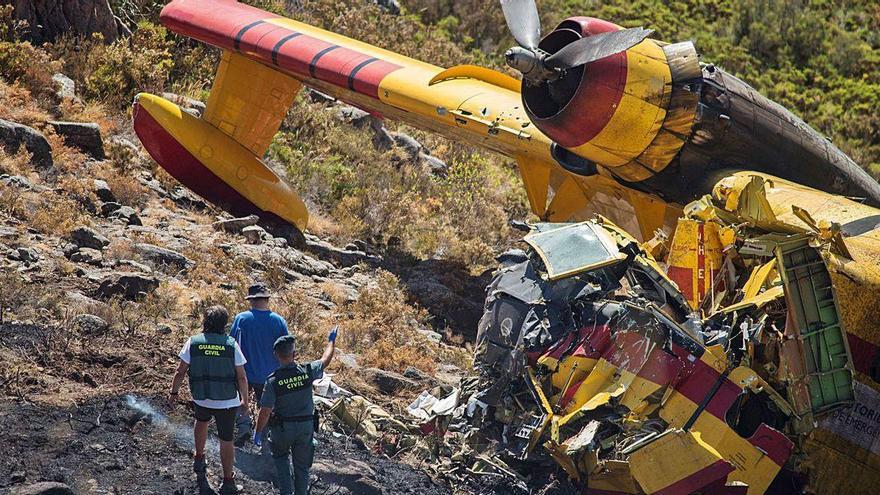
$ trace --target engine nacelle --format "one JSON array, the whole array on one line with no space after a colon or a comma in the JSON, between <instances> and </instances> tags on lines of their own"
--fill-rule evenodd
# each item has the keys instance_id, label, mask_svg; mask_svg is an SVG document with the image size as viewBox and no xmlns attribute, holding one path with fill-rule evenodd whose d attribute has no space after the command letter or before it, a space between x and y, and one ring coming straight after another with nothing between
<instances>
[{"instance_id":1,"label":"engine nacelle","mask_svg":"<svg viewBox=\"0 0 880 495\"><path fill-rule=\"evenodd\" d=\"M682 205L710 192L716 180L734 170L751 170L769 174L832 193L863 198L871 205L880 205L880 185L830 141L785 108L768 99L741 80L712 65L701 64L692 42L669 44L647 39L627 50L567 71L560 77L535 85L522 83L522 96L526 112L537 127L558 144L553 154L563 167L578 175L600 173ZM567 19L540 41L539 49L551 54L581 38L622 28L612 23L587 16Z\"/></svg>"},{"instance_id":2,"label":"engine nacelle","mask_svg":"<svg viewBox=\"0 0 880 495\"><path fill-rule=\"evenodd\" d=\"M661 47L657 41L647 39L630 49L567 71L561 78L535 86L524 84L522 90L526 110L534 123L557 143L576 155L596 163L626 182L639 182L650 178L662 170L675 158L691 131L698 98L682 83L702 76L694 46L690 42ZM564 21L541 41L539 47L549 53L554 53L582 37L622 29L613 23L589 17L574 17Z\"/></svg>"}]
</instances>

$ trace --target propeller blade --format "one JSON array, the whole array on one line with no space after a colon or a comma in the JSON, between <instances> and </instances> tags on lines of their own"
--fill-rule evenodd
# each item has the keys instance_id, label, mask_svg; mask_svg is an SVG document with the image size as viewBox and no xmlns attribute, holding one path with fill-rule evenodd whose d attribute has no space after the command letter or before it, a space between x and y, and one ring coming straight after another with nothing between
<instances>
[{"instance_id":1,"label":"propeller blade","mask_svg":"<svg viewBox=\"0 0 880 495\"><path fill-rule=\"evenodd\" d=\"M501 5L508 28L519 45L532 51L536 50L540 39L541 31L540 20L535 2L535 0L501 0Z\"/></svg>"},{"instance_id":2,"label":"propeller blade","mask_svg":"<svg viewBox=\"0 0 880 495\"><path fill-rule=\"evenodd\" d=\"M569 44L545 59L545 63L548 67L570 69L626 50L638 44L654 31L653 30L640 28L630 28L622 30L602 33L586 37Z\"/></svg>"}]
</instances>

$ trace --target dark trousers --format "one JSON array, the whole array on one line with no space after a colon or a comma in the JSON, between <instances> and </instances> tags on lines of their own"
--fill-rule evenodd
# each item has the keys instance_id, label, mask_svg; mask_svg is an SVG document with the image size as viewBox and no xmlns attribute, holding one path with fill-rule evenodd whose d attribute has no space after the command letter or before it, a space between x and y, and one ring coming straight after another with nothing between
<instances>
[{"instance_id":1,"label":"dark trousers","mask_svg":"<svg viewBox=\"0 0 880 495\"><path fill-rule=\"evenodd\" d=\"M307 495L309 483L309 473L314 454L313 433L313 421L288 422L270 427L272 456L275 464L279 487L281 495ZM291 457L293 464L293 480L291 476Z\"/></svg>"}]
</instances>

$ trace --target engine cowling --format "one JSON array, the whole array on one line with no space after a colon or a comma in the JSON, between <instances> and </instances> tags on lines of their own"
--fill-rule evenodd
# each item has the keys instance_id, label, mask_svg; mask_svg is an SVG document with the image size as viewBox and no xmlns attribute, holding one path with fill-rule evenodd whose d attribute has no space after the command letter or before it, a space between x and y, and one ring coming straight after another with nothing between
<instances>
[{"instance_id":1,"label":"engine cowling","mask_svg":"<svg viewBox=\"0 0 880 495\"><path fill-rule=\"evenodd\" d=\"M664 169L674 158L684 144L693 124L698 97L684 88L684 81L702 77L696 52L691 42L662 46L654 40L646 39L630 49L567 71L562 77L536 86L524 84L522 90L526 111L536 126L567 151L596 164L619 178L629 182L638 182L648 179ZM549 53L554 53L580 38L621 29L618 25L603 20L587 17L573 17L562 22L540 42L539 48Z\"/></svg>"},{"instance_id":2,"label":"engine cowling","mask_svg":"<svg viewBox=\"0 0 880 495\"><path fill-rule=\"evenodd\" d=\"M880 205L880 185L832 143L784 107L766 98L740 79L712 65L701 63L692 42L668 44L647 38L629 49L569 70L560 77L534 85L524 83L521 91L525 109L533 123L556 143L553 156L572 173L583 175L600 173L682 205L710 192L717 180L735 170L748 170L766 173L832 193L861 198L871 205ZM589 17L575 17L565 20L539 42L539 49L551 54L581 38L623 28L615 24Z\"/></svg>"}]
</instances>

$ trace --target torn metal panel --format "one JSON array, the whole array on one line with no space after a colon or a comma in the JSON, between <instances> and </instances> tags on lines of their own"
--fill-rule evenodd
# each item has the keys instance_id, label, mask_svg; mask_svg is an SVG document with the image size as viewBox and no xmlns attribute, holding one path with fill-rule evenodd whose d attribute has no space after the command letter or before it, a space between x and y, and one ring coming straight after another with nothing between
<instances>
[{"instance_id":1,"label":"torn metal panel","mask_svg":"<svg viewBox=\"0 0 880 495\"><path fill-rule=\"evenodd\" d=\"M852 363L845 333L840 320L831 279L824 261L817 250L809 245L809 238L799 235L777 245L776 252L782 278L785 286L787 305L790 319L786 327L786 335L792 339L783 345L796 345L803 358L803 375L788 376L794 389L808 389L810 402L808 411L800 401L794 401L799 413L817 413L854 402Z\"/></svg>"},{"instance_id":2,"label":"torn metal panel","mask_svg":"<svg viewBox=\"0 0 880 495\"><path fill-rule=\"evenodd\" d=\"M699 491L720 481L723 483L734 468L719 452L700 439L700 434L672 428L659 435L651 442L635 451L629 457L633 476L646 494L669 495L687 495Z\"/></svg>"}]
</instances>

